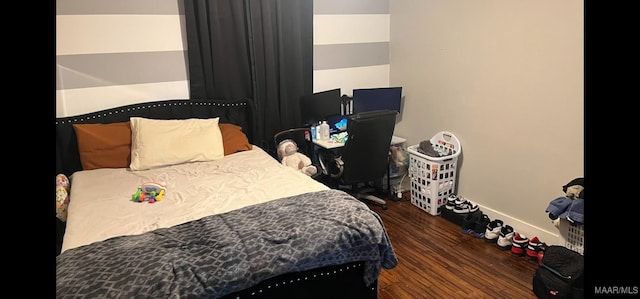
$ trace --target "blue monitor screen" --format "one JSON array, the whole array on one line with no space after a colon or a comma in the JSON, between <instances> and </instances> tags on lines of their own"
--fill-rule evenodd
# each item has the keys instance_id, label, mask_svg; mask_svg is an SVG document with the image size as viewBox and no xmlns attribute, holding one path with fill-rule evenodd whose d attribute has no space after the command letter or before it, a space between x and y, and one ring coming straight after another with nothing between
<instances>
[{"instance_id":1,"label":"blue monitor screen","mask_svg":"<svg viewBox=\"0 0 640 299\"><path fill-rule=\"evenodd\" d=\"M401 102L402 87L388 87L386 88L379 88L357 89L353 89L353 113L357 113L376 110L394 110L400 113Z\"/></svg>"},{"instance_id":2,"label":"blue monitor screen","mask_svg":"<svg viewBox=\"0 0 640 299\"><path fill-rule=\"evenodd\" d=\"M347 115L331 115L333 116L329 116L326 120L329 126L331 135L340 133L341 132L346 131L347 127L347 121L349 116Z\"/></svg>"}]
</instances>

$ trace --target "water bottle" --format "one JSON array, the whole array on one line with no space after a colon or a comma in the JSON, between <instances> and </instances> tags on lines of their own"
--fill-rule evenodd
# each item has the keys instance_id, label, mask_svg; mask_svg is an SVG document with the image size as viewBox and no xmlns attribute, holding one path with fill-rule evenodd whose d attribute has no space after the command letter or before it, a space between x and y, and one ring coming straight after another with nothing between
<instances>
[{"instance_id":1,"label":"water bottle","mask_svg":"<svg viewBox=\"0 0 640 299\"><path fill-rule=\"evenodd\" d=\"M323 121L320 126L320 140L327 141L330 139L329 132L329 125L325 122L327 121Z\"/></svg>"},{"instance_id":2,"label":"water bottle","mask_svg":"<svg viewBox=\"0 0 640 299\"><path fill-rule=\"evenodd\" d=\"M314 125L313 124L310 128L312 141L316 141L317 139L317 127Z\"/></svg>"}]
</instances>

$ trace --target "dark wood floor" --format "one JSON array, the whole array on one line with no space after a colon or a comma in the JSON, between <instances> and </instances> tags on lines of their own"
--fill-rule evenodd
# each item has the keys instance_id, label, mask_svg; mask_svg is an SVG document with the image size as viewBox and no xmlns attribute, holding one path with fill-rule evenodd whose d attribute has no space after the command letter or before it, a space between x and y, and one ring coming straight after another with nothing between
<instances>
[{"instance_id":1,"label":"dark wood floor","mask_svg":"<svg viewBox=\"0 0 640 299\"><path fill-rule=\"evenodd\" d=\"M531 289L533 273L537 267L537 262L525 256L517 256L508 251L500 250L496 244L487 242L483 239L462 233L460 226L440 216L433 216L414 206L408 199L409 194L405 194L403 201L396 202L387 200L388 209L384 210L380 207L371 205L372 210L376 211L382 218L399 261L398 266L389 270L383 269L379 281L379 299L425 298L536 298Z\"/></svg>"}]
</instances>

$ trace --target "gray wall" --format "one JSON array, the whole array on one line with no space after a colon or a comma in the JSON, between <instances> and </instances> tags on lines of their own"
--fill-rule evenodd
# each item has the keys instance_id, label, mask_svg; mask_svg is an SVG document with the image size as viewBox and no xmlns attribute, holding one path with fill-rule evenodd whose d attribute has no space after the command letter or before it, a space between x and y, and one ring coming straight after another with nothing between
<instances>
[{"instance_id":1,"label":"gray wall","mask_svg":"<svg viewBox=\"0 0 640 299\"><path fill-rule=\"evenodd\" d=\"M575 0L562 1L542 0L507 1L499 0L468 1L458 0L323 0L314 2L314 91L320 91L340 87L345 95L355 88L403 86L403 111L396 128L396 135L406 138L409 144L416 144L440 131L451 131L460 139L463 149L458 187L459 193L478 203L492 219L499 217L522 233L531 236L536 235L549 244L562 242L562 236L552 224L544 211L549 202L562 194L561 185L584 174L583 77L583 2ZM121 105L155 100L188 97L184 19L181 0L57 0L57 116L69 116Z\"/></svg>"},{"instance_id":2,"label":"gray wall","mask_svg":"<svg viewBox=\"0 0 640 299\"><path fill-rule=\"evenodd\" d=\"M396 126L396 134L407 138L412 145L443 130L452 131L462 143L462 165L459 171L458 193L480 204L489 217L501 219L529 237L536 235L547 243L561 242L561 238L545 212L549 202L563 195L561 187L574 178L584 176L584 2L577 0L532 0L514 1L492 0L475 1L455 0L404 1L390 0L391 30L390 57L390 83L403 86L404 102L403 118Z\"/></svg>"}]
</instances>

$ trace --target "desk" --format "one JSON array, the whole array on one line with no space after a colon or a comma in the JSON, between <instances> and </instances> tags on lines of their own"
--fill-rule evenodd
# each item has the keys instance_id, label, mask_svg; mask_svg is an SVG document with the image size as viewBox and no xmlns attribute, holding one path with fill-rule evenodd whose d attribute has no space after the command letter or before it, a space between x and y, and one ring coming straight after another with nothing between
<instances>
[{"instance_id":1,"label":"desk","mask_svg":"<svg viewBox=\"0 0 640 299\"><path fill-rule=\"evenodd\" d=\"M330 140L325 141L321 140L314 140L313 143L322 147L326 149L330 149L342 147L344 146L344 143L336 141L330 139ZM390 145L397 145L406 142L406 139L396 136L392 136L391 140Z\"/></svg>"},{"instance_id":2,"label":"desk","mask_svg":"<svg viewBox=\"0 0 640 299\"><path fill-rule=\"evenodd\" d=\"M320 140L314 140L313 143L326 149L330 149L339 148L344 146L344 143L340 142L331 139L326 141ZM406 139L396 136L392 136L391 140L390 145L397 145L406 142Z\"/></svg>"},{"instance_id":3,"label":"desk","mask_svg":"<svg viewBox=\"0 0 640 299\"><path fill-rule=\"evenodd\" d=\"M344 143L336 141L329 139L331 140L322 141L324 140L314 140L313 143L321 147L326 149L330 149L339 148L344 146Z\"/></svg>"}]
</instances>

